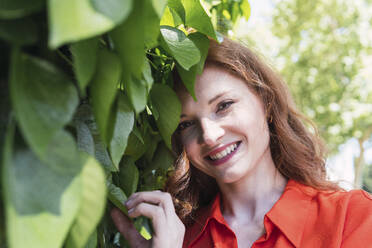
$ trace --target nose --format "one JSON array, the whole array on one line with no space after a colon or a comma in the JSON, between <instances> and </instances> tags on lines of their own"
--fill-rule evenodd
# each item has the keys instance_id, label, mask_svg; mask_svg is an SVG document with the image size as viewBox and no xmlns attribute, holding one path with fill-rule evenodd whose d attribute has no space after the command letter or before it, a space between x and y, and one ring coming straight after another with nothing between
<instances>
[{"instance_id":1,"label":"nose","mask_svg":"<svg viewBox=\"0 0 372 248\"><path fill-rule=\"evenodd\" d=\"M200 120L201 126L201 134L202 132L201 139L202 137L201 143L205 143L206 145L211 146L215 145L218 141L225 133L225 131L221 125L215 121L208 118L203 118Z\"/></svg>"}]
</instances>

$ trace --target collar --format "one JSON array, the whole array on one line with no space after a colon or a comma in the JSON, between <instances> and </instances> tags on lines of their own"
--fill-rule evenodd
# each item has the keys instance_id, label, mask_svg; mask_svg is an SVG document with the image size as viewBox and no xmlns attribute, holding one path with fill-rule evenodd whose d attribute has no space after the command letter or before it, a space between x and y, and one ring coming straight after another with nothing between
<instances>
[{"instance_id":1,"label":"collar","mask_svg":"<svg viewBox=\"0 0 372 248\"><path fill-rule=\"evenodd\" d=\"M275 203L271 210L265 215L290 241L295 247L299 247L301 243L303 232L305 227L311 200L317 192L314 188L307 186L293 180L289 180L285 189L282 195L279 200ZM267 231L269 236L270 235L266 224L265 222L265 228Z\"/></svg>"},{"instance_id":2,"label":"collar","mask_svg":"<svg viewBox=\"0 0 372 248\"><path fill-rule=\"evenodd\" d=\"M265 216L264 224L266 232L266 238L269 237L273 229L269 223L267 223L266 219L278 228L290 241L295 247L299 247L307 218L311 199L315 195L317 191L311 187L304 185L293 180L289 180L282 195L269 212ZM191 235L185 240L190 240L189 245L193 243L199 238L206 228L210 220L214 219L222 224L228 226L221 212L220 203L220 193L218 193L213 201L206 207L204 207L197 211L195 218L195 223L190 228L186 235Z\"/></svg>"}]
</instances>

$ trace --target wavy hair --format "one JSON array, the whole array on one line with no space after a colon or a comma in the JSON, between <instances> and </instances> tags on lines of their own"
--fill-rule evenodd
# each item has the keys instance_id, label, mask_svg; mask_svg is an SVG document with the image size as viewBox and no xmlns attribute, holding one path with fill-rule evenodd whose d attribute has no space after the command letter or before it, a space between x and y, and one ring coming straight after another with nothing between
<instances>
[{"instance_id":1,"label":"wavy hair","mask_svg":"<svg viewBox=\"0 0 372 248\"><path fill-rule=\"evenodd\" d=\"M207 58L205 64L214 64L243 79L251 90L260 98L264 106L270 133L270 149L273 160L277 169L284 177L321 190L340 190L337 184L326 180L325 149L313 123L298 112L286 85L276 72L266 64L253 52L248 48L232 40L226 38L220 44L211 39ZM197 209L208 204L215 196L218 191L218 187L215 179L198 170L190 163L179 139L176 131L172 138L173 151L178 155L174 168L167 181L165 189L172 195L177 213L186 225L192 223L194 214ZM175 73L175 81L180 83L180 77ZM305 122L312 128L312 132L306 127Z\"/></svg>"}]
</instances>

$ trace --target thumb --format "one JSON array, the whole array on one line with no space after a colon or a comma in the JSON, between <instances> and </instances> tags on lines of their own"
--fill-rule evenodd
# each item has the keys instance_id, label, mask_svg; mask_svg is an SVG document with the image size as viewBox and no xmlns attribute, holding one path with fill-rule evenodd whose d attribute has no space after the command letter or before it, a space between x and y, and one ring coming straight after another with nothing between
<instances>
[{"instance_id":1,"label":"thumb","mask_svg":"<svg viewBox=\"0 0 372 248\"><path fill-rule=\"evenodd\" d=\"M115 225L118 230L124 237L129 243L131 247L150 247L150 241L143 238L140 234L135 228L131 220L117 208L113 208L111 211L111 218L112 218Z\"/></svg>"}]
</instances>

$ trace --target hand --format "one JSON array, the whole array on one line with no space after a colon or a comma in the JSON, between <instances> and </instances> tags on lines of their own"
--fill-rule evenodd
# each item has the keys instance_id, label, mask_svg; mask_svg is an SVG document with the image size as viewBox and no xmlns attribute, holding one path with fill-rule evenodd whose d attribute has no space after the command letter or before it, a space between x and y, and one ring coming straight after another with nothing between
<instances>
[{"instance_id":1,"label":"hand","mask_svg":"<svg viewBox=\"0 0 372 248\"><path fill-rule=\"evenodd\" d=\"M180 219L176 215L172 199L169 193L158 191L148 191L146 192L138 192L131 195L125 204L128 209L128 215L132 218L143 216L147 217L151 219L154 232L151 240L144 239L135 228L129 218L122 213L119 209L115 208L111 211L111 216L117 228L129 243L132 248L182 248L185 231L185 227Z\"/></svg>"}]
</instances>

